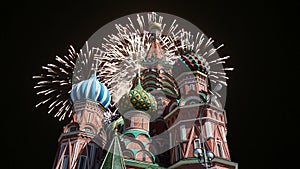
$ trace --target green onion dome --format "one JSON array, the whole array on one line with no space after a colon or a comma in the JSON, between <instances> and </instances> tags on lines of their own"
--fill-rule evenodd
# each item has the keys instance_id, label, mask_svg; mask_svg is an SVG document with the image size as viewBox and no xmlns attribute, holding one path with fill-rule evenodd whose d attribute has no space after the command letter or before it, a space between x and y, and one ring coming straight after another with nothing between
<instances>
[{"instance_id":1,"label":"green onion dome","mask_svg":"<svg viewBox=\"0 0 300 169\"><path fill-rule=\"evenodd\" d=\"M134 89L129 91L130 92L124 95L123 95L119 101L118 106L119 110L122 114L129 111L134 110L138 110L143 111L149 113L151 113L157 110L157 103L154 96L153 96L142 88L140 81L140 79L137 85Z\"/></svg>"}]
</instances>

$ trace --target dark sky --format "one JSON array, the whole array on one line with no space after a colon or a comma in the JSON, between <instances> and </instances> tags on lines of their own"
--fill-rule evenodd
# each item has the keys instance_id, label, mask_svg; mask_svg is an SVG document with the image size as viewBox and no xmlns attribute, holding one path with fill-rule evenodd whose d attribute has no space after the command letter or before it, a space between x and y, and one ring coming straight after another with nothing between
<instances>
[{"instance_id":1,"label":"dark sky","mask_svg":"<svg viewBox=\"0 0 300 169\"><path fill-rule=\"evenodd\" d=\"M54 60L55 55L66 55L69 45L74 46L75 50L79 50L93 33L107 23L122 16L138 12L155 11L173 14L185 19L196 25L208 36L214 38L216 46L224 42L225 46L218 52L220 56L231 55L227 65L235 67L234 71L229 73L230 80L228 81L226 110L228 119L228 142L233 162L238 162L241 169L268 168L282 169L290 164L283 161L287 158L285 154L292 145L289 129L296 128L296 124L291 122L287 129L285 123L292 120L290 113L295 111L287 93L297 90L296 86L290 86L291 79L296 79L290 72L296 72L296 68L289 65L293 55L287 59L287 49L283 49L283 45L292 45L285 28L287 24L285 16L278 12L278 7L285 8L282 4L269 4L262 1L235 2L221 1L221 3L202 1L195 3L191 1L165 1L161 0L111 2L77 1L68 0L63 2L41 2L37 3L27 2L18 3L13 1L9 6L2 6L5 26L5 30L1 32L1 38L5 43L6 56L1 56L3 60L2 76L6 82L6 96L4 104L8 108L1 111L4 115L4 126L1 138L5 140L3 147L7 148L8 154L2 154L8 158L8 168L26 168L48 169L52 167L57 147L57 140L65 123L47 114L46 108L34 108L37 101L33 88L34 82L31 77L41 72L41 66Z\"/></svg>"}]
</instances>

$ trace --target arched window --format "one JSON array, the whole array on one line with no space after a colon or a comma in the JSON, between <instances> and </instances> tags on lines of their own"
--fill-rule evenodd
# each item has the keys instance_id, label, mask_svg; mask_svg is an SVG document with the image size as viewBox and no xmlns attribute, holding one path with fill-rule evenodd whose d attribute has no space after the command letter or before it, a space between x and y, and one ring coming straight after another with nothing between
<instances>
[{"instance_id":1,"label":"arched window","mask_svg":"<svg viewBox=\"0 0 300 169\"><path fill-rule=\"evenodd\" d=\"M190 90L195 90L195 85L194 84L190 84Z\"/></svg>"},{"instance_id":2,"label":"arched window","mask_svg":"<svg viewBox=\"0 0 300 169\"><path fill-rule=\"evenodd\" d=\"M144 152L142 155L142 161L146 161L146 154Z\"/></svg>"},{"instance_id":3,"label":"arched window","mask_svg":"<svg viewBox=\"0 0 300 169\"><path fill-rule=\"evenodd\" d=\"M190 101L189 105L192 105L197 103L194 101Z\"/></svg>"},{"instance_id":4,"label":"arched window","mask_svg":"<svg viewBox=\"0 0 300 169\"><path fill-rule=\"evenodd\" d=\"M84 131L90 133L95 133L93 131L90 127L86 127L85 126Z\"/></svg>"},{"instance_id":5,"label":"arched window","mask_svg":"<svg viewBox=\"0 0 300 169\"><path fill-rule=\"evenodd\" d=\"M78 130L77 127L78 126L73 125L68 128L68 132L73 132Z\"/></svg>"}]
</instances>

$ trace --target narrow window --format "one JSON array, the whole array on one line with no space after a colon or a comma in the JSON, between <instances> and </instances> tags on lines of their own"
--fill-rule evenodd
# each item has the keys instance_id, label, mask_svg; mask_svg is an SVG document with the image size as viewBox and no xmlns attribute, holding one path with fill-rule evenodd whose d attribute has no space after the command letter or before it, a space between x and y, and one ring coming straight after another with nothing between
<instances>
[{"instance_id":1,"label":"narrow window","mask_svg":"<svg viewBox=\"0 0 300 169\"><path fill-rule=\"evenodd\" d=\"M226 135L226 133L224 127L223 126L221 127L223 138L224 141L227 142Z\"/></svg>"},{"instance_id":2,"label":"narrow window","mask_svg":"<svg viewBox=\"0 0 300 169\"><path fill-rule=\"evenodd\" d=\"M95 167L96 166L95 168L97 169L100 168L100 161L98 160L97 159Z\"/></svg>"},{"instance_id":3,"label":"narrow window","mask_svg":"<svg viewBox=\"0 0 300 169\"><path fill-rule=\"evenodd\" d=\"M80 121L82 113L80 110L78 113L77 111L77 121Z\"/></svg>"},{"instance_id":4,"label":"narrow window","mask_svg":"<svg viewBox=\"0 0 300 169\"><path fill-rule=\"evenodd\" d=\"M200 139L194 139L194 149L200 148Z\"/></svg>"},{"instance_id":5,"label":"narrow window","mask_svg":"<svg viewBox=\"0 0 300 169\"><path fill-rule=\"evenodd\" d=\"M61 169L67 169L68 168L69 160L69 156L67 155L66 154L63 158L62 164L61 165Z\"/></svg>"},{"instance_id":6,"label":"narrow window","mask_svg":"<svg viewBox=\"0 0 300 169\"><path fill-rule=\"evenodd\" d=\"M219 157L223 157L223 151L222 147L221 142L218 141L217 145L217 149Z\"/></svg>"},{"instance_id":7,"label":"narrow window","mask_svg":"<svg viewBox=\"0 0 300 169\"><path fill-rule=\"evenodd\" d=\"M186 135L186 130L185 125L181 125L180 128L181 135L181 139L182 141L186 141L187 140Z\"/></svg>"},{"instance_id":8,"label":"narrow window","mask_svg":"<svg viewBox=\"0 0 300 169\"><path fill-rule=\"evenodd\" d=\"M58 158L60 158L63 154L62 153L65 148L66 144L67 143L63 143L60 147L60 150Z\"/></svg>"},{"instance_id":9,"label":"narrow window","mask_svg":"<svg viewBox=\"0 0 300 169\"><path fill-rule=\"evenodd\" d=\"M134 126L139 127L140 127L140 117L134 117Z\"/></svg>"},{"instance_id":10,"label":"narrow window","mask_svg":"<svg viewBox=\"0 0 300 169\"><path fill-rule=\"evenodd\" d=\"M142 155L142 160L145 161L146 161L146 154L144 152Z\"/></svg>"},{"instance_id":11,"label":"narrow window","mask_svg":"<svg viewBox=\"0 0 300 169\"><path fill-rule=\"evenodd\" d=\"M190 88L191 90L195 90L195 85L194 84L190 84Z\"/></svg>"},{"instance_id":12,"label":"narrow window","mask_svg":"<svg viewBox=\"0 0 300 169\"><path fill-rule=\"evenodd\" d=\"M176 147L176 153L177 161L181 159L181 152L180 145L179 145L177 146Z\"/></svg>"},{"instance_id":13,"label":"narrow window","mask_svg":"<svg viewBox=\"0 0 300 169\"><path fill-rule=\"evenodd\" d=\"M80 159L78 165L78 169L85 169L86 165L86 161L87 157L85 156L80 156Z\"/></svg>"},{"instance_id":14,"label":"narrow window","mask_svg":"<svg viewBox=\"0 0 300 169\"><path fill-rule=\"evenodd\" d=\"M131 117L131 123L130 127L134 127L134 117Z\"/></svg>"},{"instance_id":15,"label":"narrow window","mask_svg":"<svg viewBox=\"0 0 300 169\"><path fill-rule=\"evenodd\" d=\"M211 122L205 122L205 123L206 137L209 138L209 137L213 137L212 129Z\"/></svg>"},{"instance_id":16,"label":"narrow window","mask_svg":"<svg viewBox=\"0 0 300 169\"><path fill-rule=\"evenodd\" d=\"M90 111L88 114L88 118L87 123L90 123L91 122L91 118L92 114Z\"/></svg>"},{"instance_id":17,"label":"narrow window","mask_svg":"<svg viewBox=\"0 0 300 169\"><path fill-rule=\"evenodd\" d=\"M142 124L141 125L144 130L144 119L143 117L141 121L143 122L141 122Z\"/></svg>"},{"instance_id":18,"label":"narrow window","mask_svg":"<svg viewBox=\"0 0 300 169\"><path fill-rule=\"evenodd\" d=\"M169 133L169 139L170 137L169 143L171 149L172 146L172 133Z\"/></svg>"}]
</instances>

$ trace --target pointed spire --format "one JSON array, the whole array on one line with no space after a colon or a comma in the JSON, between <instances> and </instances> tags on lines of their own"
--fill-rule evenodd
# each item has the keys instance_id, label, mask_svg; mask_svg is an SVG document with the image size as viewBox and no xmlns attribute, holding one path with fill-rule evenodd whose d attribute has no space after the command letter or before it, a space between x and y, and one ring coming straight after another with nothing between
<instances>
[{"instance_id":1,"label":"pointed spire","mask_svg":"<svg viewBox=\"0 0 300 169\"><path fill-rule=\"evenodd\" d=\"M109 168L114 169L126 169L126 168L122 152L119 140L117 133L117 130L115 130L115 132L114 137L106 155L104 159L100 168L101 169L105 169Z\"/></svg>"},{"instance_id":2,"label":"pointed spire","mask_svg":"<svg viewBox=\"0 0 300 169\"><path fill-rule=\"evenodd\" d=\"M140 69L141 67L138 63L138 77L137 78L138 82L136 87L134 88L137 89L139 88L142 89L141 80Z\"/></svg>"}]
</instances>

